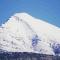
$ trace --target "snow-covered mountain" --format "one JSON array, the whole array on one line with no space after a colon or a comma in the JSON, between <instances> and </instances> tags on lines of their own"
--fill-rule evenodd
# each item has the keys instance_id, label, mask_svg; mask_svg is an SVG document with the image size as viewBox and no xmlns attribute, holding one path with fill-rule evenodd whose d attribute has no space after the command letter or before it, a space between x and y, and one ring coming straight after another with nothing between
<instances>
[{"instance_id":1,"label":"snow-covered mountain","mask_svg":"<svg viewBox=\"0 0 60 60\"><path fill-rule=\"evenodd\" d=\"M48 54L55 55L55 53L58 53L59 55L60 51L60 28L57 27L53 25L43 21L39 19L37 19L33 17L26 13L17 13L15 14L10 18L9 19L4 25L3 23L1 27L0 28L0 50L6 51L9 52L30 52L44 54Z\"/></svg>"}]
</instances>

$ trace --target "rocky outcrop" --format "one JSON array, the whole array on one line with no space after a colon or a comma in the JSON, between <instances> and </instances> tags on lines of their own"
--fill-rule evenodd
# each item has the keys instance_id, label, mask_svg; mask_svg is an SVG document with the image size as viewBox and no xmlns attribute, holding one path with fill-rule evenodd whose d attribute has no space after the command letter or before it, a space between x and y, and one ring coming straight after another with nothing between
<instances>
[{"instance_id":1,"label":"rocky outcrop","mask_svg":"<svg viewBox=\"0 0 60 60\"><path fill-rule=\"evenodd\" d=\"M8 53L0 53L0 60L60 60L60 56L56 56L43 54L30 53L25 52L21 53L23 52L10 52Z\"/></svg>"}]
</instances>

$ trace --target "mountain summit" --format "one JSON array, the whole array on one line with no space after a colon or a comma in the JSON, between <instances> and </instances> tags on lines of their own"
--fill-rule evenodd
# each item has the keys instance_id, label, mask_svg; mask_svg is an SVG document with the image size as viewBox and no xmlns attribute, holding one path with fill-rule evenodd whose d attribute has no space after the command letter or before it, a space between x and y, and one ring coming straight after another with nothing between
<instances>
[{"instance_id":1,"label":"mountain summit","mask_svg":"<svg viewBox=\"0 0 60 60\"><path fill-rule=\"evenodd\" d=\"M1 24L3 25L0 27L0 49L1 51L10 52L30 52L44 54L52 54L50 55L60 54L60 28L57 27L53 25L43 21L39 19L37 19L33 17L26 13L17 13L10 17L9 19L5 24Z\"/></svg>"}]
</instances>

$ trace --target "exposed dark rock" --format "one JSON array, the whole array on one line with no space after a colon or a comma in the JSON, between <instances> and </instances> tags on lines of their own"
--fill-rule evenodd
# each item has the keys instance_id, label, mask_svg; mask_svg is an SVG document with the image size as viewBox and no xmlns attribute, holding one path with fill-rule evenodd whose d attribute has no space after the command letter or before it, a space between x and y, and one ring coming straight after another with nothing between
<instances>
[{"instance_id":1,"label":"exposed dark rock","mask_svg":"<svg viewBox=\"0 0 60 60\"><path fill-rule=\"evenodd\" d=\"M60 60L60 56L56 56L43 54L32 53L22 52L6 52L8 53L4 52L6 53L0 53L0 60Z\"/></svg>"}]
</instances>

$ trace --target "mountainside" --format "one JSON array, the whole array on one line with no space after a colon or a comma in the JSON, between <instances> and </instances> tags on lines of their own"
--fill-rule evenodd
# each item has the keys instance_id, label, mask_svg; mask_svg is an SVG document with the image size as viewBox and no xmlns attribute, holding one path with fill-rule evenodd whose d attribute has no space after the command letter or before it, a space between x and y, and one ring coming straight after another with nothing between
<instances>
[{"instance_id":1,"label":"mountainside","mask_svg":"<svg viewBox=\"0 0 60 60\"><path fill-rule=\"evenodd\" d=\"M37 19L33 17L26 13L17 13L11 17L4 25L3 23L1 27L0 28L0 50L6 52L31 52L43 54L50 54L51 55L60 54L60 28L57 27L41 20L39 19Z\"/></svg>"}]
</instances>

